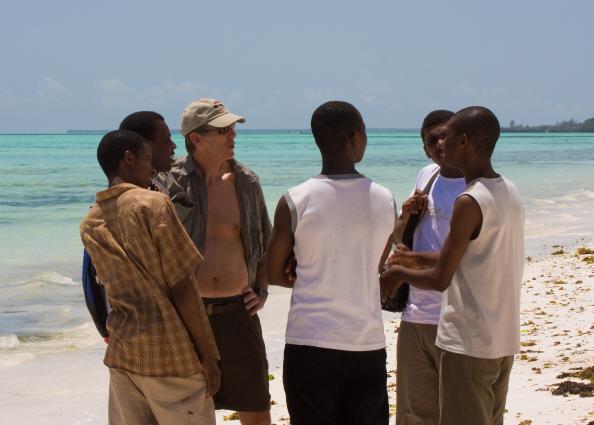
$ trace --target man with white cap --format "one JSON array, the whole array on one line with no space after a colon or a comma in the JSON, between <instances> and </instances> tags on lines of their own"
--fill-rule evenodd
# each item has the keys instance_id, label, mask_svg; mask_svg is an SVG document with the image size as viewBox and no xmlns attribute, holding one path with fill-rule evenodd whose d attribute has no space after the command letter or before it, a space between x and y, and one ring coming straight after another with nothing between
<instances>
[{"instance_id":1,"label":"man with white cap","mask_svg":"<svg viewBox=\"0 0 594 425\"><path fill-rule=\"evenodd\" d=\"M268 388L268 367L261 328L257 313L264 305L268 293L265 272L265 254L271 226L259 180L255 173L234 159L235 135L235 124L245 122L244 118L228 111L221 101L203 98L191 102L182 113L181 131L184 137L188 155L177 160L173 165L170 173L160 175L161 181L168 190L182 223L197 247L205 258L197 274L197 280L221 356L222 387L214 397L216 409L237 410L242 425L270 425L270 396Z\"/></svg>"}]
</instances>

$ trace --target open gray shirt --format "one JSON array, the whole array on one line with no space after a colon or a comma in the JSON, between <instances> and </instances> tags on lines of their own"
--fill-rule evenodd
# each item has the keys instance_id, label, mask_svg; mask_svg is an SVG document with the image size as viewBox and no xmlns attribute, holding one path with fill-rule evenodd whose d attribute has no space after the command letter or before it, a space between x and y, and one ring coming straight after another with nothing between
<instances>
[{"instance_id":1,"label":"open gray shirt","mask_svg":"<svg viewBox=\"0 0 594 425\"><path fill-rule=\"evenodd\" d=\"M248 270L248 282L250 286L254 286L258 265L264 261L267 246L271 231L271 225L258 177L252 170L235 160L229 161L235 176L235 181L240 213L240 232L245 255L245 259ZM180 220L193 241L200 251L204 251L207 220L207 189L205 180L194 160L189 155L175 160L170 172L159 174L158 179L169 192L169 196L176 208Z\"/></svg>"}]
</instances>

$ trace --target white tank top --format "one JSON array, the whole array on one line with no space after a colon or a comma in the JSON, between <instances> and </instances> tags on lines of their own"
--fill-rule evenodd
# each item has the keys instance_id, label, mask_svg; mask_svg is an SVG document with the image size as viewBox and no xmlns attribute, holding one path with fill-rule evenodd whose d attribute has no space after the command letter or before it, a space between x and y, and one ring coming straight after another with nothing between
<instances>
[{"instance_id":1,"label":"white tank top","mask_svg":"<svg viewBox=\"0 0 594 425\"><path fill-rule=\"evenodd\" d=\"M470 183L464 194L470 195L478 204L482 213L482 226L478 237L470 243L452 280L450 287L445 291L436 342L437 346L447 351L479 358L493 359L516 354L520 348L520 292L524 263L524 210L515 185L503 177L489 179L480 178Z\"/></svg>"},{"instance_id":2,"label":"white tank top","mask_svg":"<svg viewBox=\"0 0 594 425\"><path fill-rule=\"evenodd\" d=\"M320 176L312 178L288 191L285 197L291 213L295 241L294 250L297 262L296 279L293 289L286 333L286 343L350 351L367 351L385 348L385 341L380 303L378 268L382 253L395 224L396 213L394 199L389 190L361 175Z\"/></svg>"}]
</instances>

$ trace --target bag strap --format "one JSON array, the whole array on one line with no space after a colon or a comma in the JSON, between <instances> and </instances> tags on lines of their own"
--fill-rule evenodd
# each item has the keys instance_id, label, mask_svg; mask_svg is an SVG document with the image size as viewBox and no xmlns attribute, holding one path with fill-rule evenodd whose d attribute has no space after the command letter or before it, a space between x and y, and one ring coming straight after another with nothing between
<instances>
[{"instance_id":1,"label":"bag strap","mask_svg":"<svg viewBox=\"0 0 594 425\"><path fill-rule=\"evenodd\" d=\"M413 240L414 232L420 220L420 214L411 214L408 221L402 236L402 243L406 245L410 249L412 249L412 244ZM438 169L431 177L422 192L423 195L428 195L436 179L439 174L440 170Z\"/></svg>"},{"instance_id":2,"label":"bag strap","mask_svg":"<svg viewBox=\"0 0 594 425\"><path fill-rule=\"evenodd\" d=\"M440 170L438 169L432 176L426 185L422 193L426 195L428 195L430 191L432 186L436 179L439 174Z\"/></svg>"}]
</instances>

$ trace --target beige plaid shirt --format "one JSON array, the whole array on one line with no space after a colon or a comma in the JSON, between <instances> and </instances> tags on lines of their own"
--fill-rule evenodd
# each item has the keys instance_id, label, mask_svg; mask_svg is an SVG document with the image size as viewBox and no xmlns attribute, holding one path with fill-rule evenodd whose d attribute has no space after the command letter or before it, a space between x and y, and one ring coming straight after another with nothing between
<instances>
[{"instance_id":1,"label":"beige plaid shirt","mask_svg":"<svg viewBox=\"0 0 594 425\"><path fill-rule=\"evenodd\" d=\"M186 377L201 372L201 366L189 334L169 298L169 289L198 268L202 258L177 218L175 209L167 196L128 184L119 184L97 194L95 204L81 223L80 230L82 241L94 264L101 284L105 286L112 309L109 314L107 323L110 339L104 361L107 366L124 370L144 376L169 376ZM209 343L215 346L207 316L200 301L200 311L196 312L196 318L211 336Z\"/></svg>"}]
</instances>

